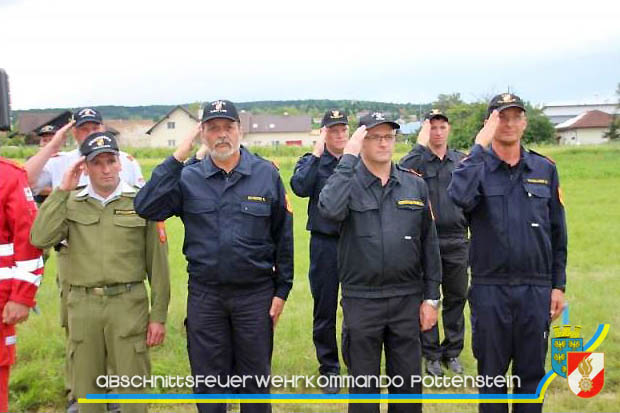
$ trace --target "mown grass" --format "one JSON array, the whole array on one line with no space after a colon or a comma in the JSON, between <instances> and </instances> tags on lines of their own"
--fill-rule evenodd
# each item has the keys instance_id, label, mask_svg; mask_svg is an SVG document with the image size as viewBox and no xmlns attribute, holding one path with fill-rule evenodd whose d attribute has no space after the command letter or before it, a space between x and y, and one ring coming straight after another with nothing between
<instances>
[{"instance_id":1,"label":"mown grass","mask_svg":"<svg viewBox=\"0 0 620 413\"><path fill-rule=\"evenodd\" d=\"M617 411L620 404L618 393L620 389L620 313L617 308L620 291L620 262L618 258L620 225L620 145L605 145L596 147L541 147L539 151L554 158L558 166L565 199L569 232L569 254L567 298L570 304L570 323L583 325L582 335L589 340L599 323L609 323L611 327L609 336L597 351L605 352L605 386L601 394L590 400L580 399L572 394L563 379L557 377L548 390L544 410L551 412L579 411L584 412ZM58 301L55 280L55 261L53 257L48 261L45 280L37 296L42 315L32 315L27 323L19 327L18 362L13 370L10 385L10 405L12 411L63 411L63 377L64 332L58 325ZM309 237L305 230L306 216L306 200L291 196L295 217L295 284L276 332L273 359L273 375L317 375L317 367L312 340L312 305L307 278ZM177 218L167 221L170 249L170 264L172 272L172 297L165 345L152 351L153 374L185 375L189 373L183 324L185 313L187 275L185 259L181 252L184 228ZM276 405L273 410L280 412L328 412L346 411L346 404ZM425 412L477 412L476 405L468 404L456 405L426 404ZM271 156L280 166L280 171L287 187L296 160L296 156ZM475 362L471 354L469 322L462 360L468 374L475 374ZM154 405L151 410L161 412L196 411L193 405ZM144 174L147 178L161 159L141 159ZM316 392L316 389L285 389L282 391ZM400 147L395 159L403 155ZM339 329L342 315L339 309ZM426 392L440 392L437 388Z\"/></svg>"}]
</instances>

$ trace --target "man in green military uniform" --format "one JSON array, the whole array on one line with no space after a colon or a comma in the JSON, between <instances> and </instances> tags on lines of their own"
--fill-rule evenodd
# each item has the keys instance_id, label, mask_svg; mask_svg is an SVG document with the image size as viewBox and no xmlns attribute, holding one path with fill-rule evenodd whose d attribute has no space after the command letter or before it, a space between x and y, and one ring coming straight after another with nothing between
<instances>
[{"instance_id":1,"label":"man in green military uniform","mask_svg":"<svg viewBox=\"0 0 620 413\"><path fill-rule=\"evenodd\" d=\"M83 157L71 166L64 176L61 185L51 194L43 205L31 231L31 240L34 245L45 248L62 243L59 255L63 279L70 286L67 300L72 364L72 390L77 398L83 398L89 393L104 393L105 389L96 387L96 378L111 371L120 376L145 376L150 374L150 363L147 347L162 344L165 334L165 323L170 294L166 236L158 230L157 223L140 218L132 208L137 189L122 181L119 174L121 168L118 146L112 134L98 131L88 136L79 149ZM105 404L85 404L80 406L80 412L105 412ZM123 412L145 412L147 406L135 404L123 405ZM87 187L76 189L82 172L87 173L90 179ZM145 277L149 280L151 289L150 312L148 296L144 283ZM137 388L117 388L116 393L141 392Z\"/></svg>"}]
</instances>

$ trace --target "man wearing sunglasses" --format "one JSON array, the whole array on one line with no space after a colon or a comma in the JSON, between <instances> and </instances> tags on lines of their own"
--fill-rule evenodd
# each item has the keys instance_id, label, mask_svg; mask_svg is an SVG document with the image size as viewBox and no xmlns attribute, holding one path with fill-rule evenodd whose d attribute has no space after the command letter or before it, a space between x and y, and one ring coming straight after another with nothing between
<instances>
[{"instance_id":1,"label":"man wearing sunglasses","mask_svg":"<svg viewBox=\"0 0 620 413\"><path fill-rule=\"evenodd\" d=\"M411 376L420 376L421 353L420 330L428 330L436 323L441 269L438 241L426 183L418 175L392 162L396 131L400 126L378 112L360 118L359 127L345 147L342 158L319 196L319 210L326 217L342 223L338 248L338 269L342 287L343 327L343 357L353 378L379 376L382 351L386 354L386 375L404 378L402 385L389 386L389 393L421 393L421 385L412 386ZM389 412L421 411L421 404L396 403L389 406ZM379 404L365 404L351 403L348 412L379 412ZM354 385L349 389L349 393L379 393L380 389L372 383L368 386Z\"/></svg>"}]
</instances>

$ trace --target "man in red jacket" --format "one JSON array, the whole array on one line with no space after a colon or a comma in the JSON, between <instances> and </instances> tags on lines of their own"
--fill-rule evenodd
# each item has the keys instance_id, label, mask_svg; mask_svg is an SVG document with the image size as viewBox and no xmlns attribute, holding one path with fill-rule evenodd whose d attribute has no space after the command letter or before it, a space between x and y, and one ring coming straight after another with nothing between
<instances>
[{"instance_id":1,"label":"man in red jacket","mask_svg":"<svg viewBox=\"0 0 620 413\"><path fill-rule=\"evenodd\" d=\"M0 157L0 310L1 314L0 327L0 411L8 411L8 386L10 367L15 362L15 348L16 338L15 325L26 320L30 310L35 304L34 298L43 273L42 251L31 245L29 239L30 229L36 216L37 208L27 181L26 172L20 167Z\"/></svg>"}]
</instances>

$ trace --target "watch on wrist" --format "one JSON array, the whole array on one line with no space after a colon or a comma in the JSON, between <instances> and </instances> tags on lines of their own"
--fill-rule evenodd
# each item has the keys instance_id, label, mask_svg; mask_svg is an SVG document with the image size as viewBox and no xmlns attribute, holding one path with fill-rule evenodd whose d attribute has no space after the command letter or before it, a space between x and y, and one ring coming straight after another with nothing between
<instances>
[{"instance_id":1,"label":"watch on wrist","mask_svg":"<svg viewBox=\"0 0 620 413\"><path fill-rule=\"evenodd\" d=\"M426 299L425 298L424 303L428 304L437 310L440 306L440 300L438 299Z\"/></svg>"}]
</instances>

